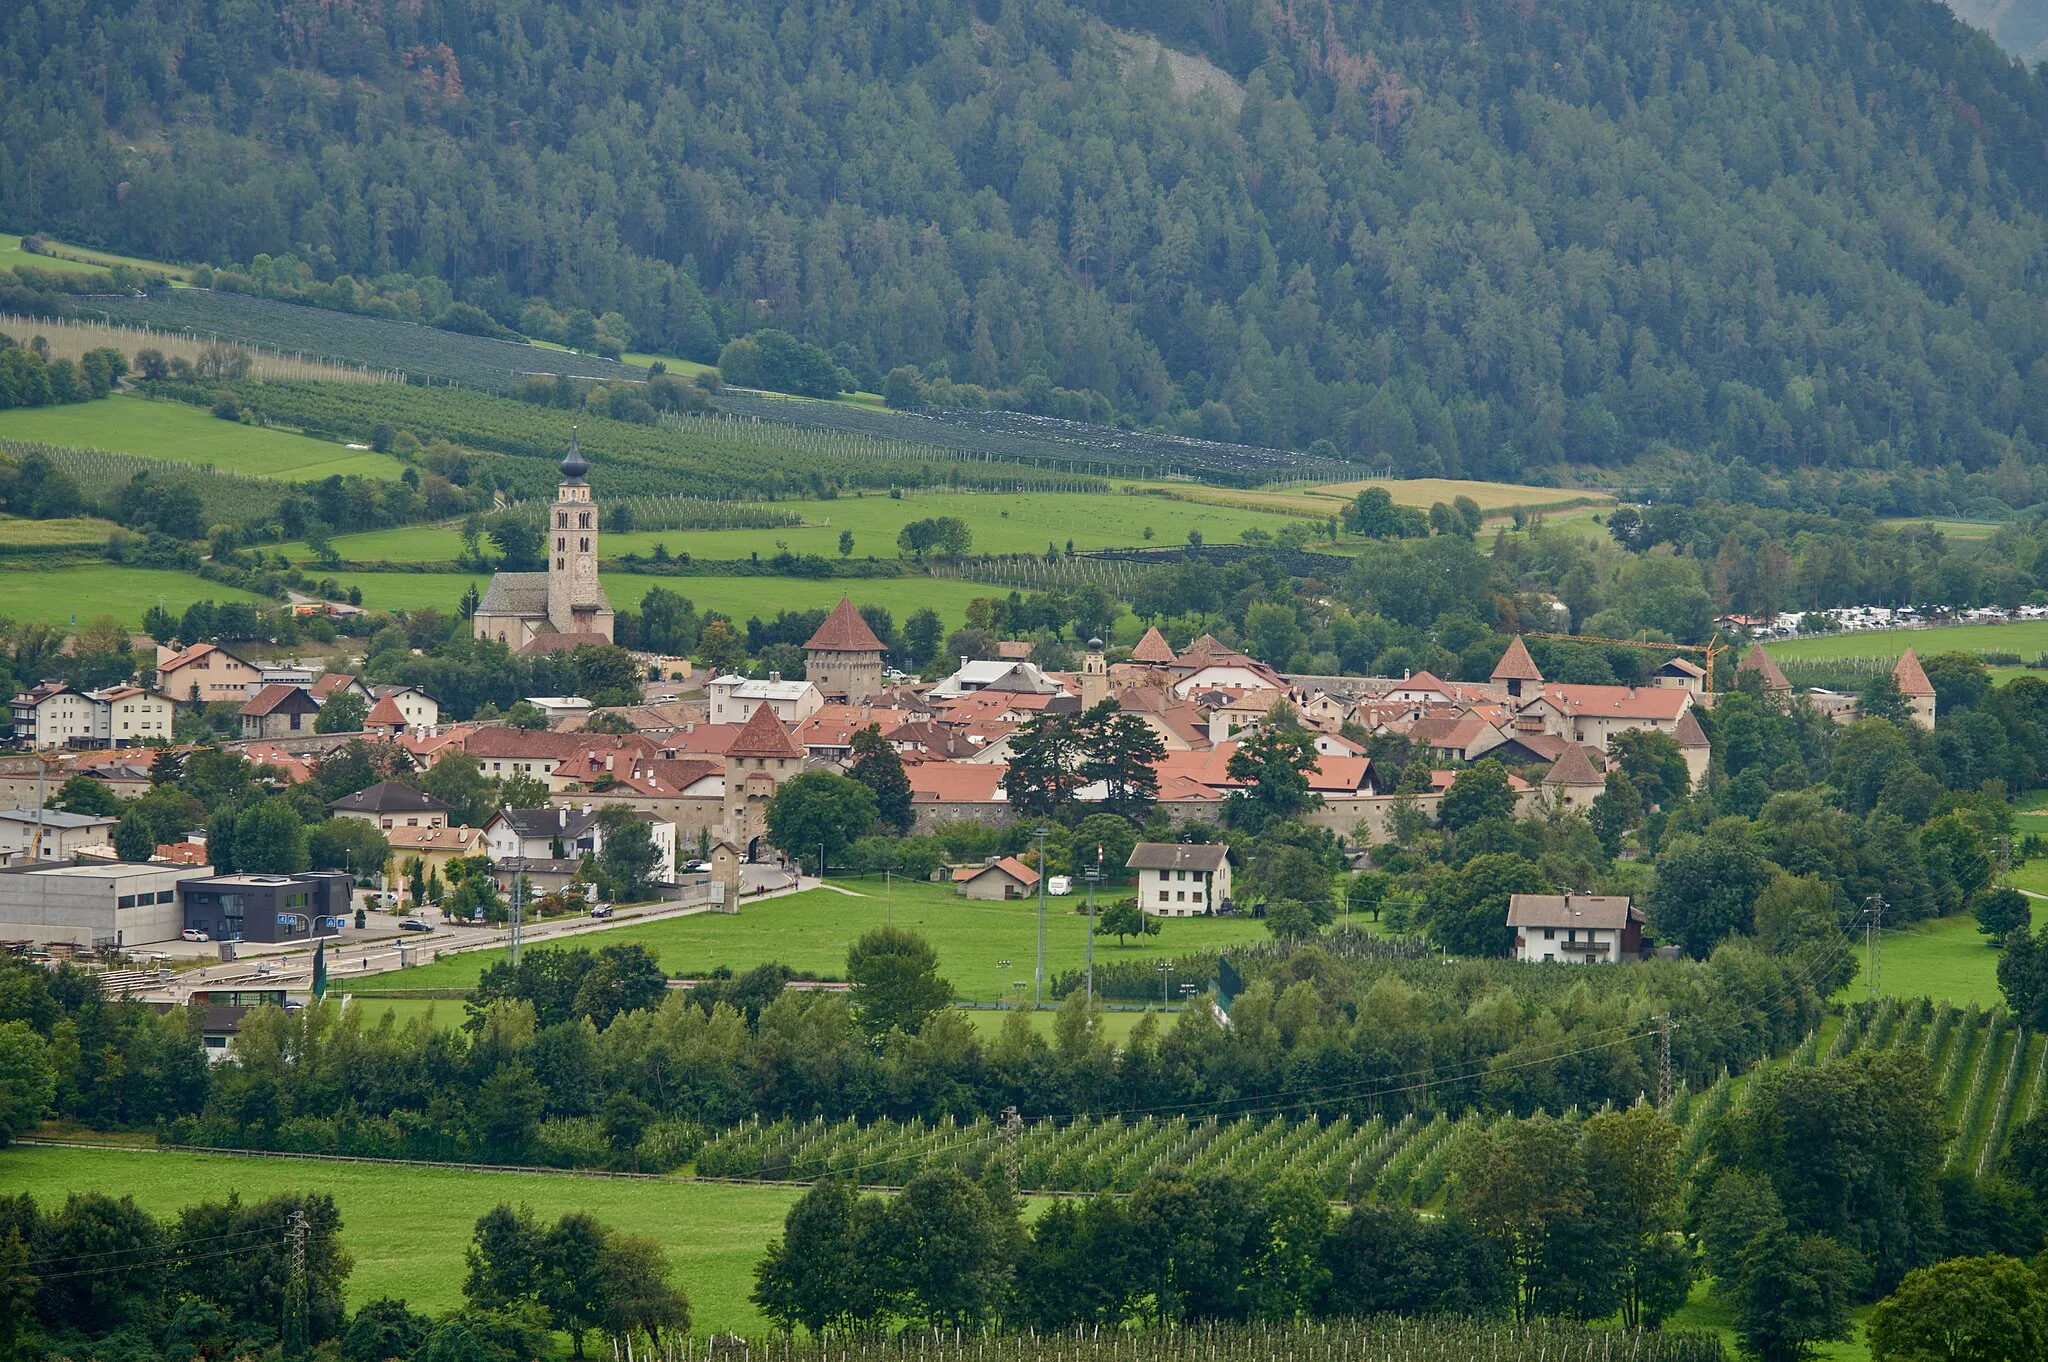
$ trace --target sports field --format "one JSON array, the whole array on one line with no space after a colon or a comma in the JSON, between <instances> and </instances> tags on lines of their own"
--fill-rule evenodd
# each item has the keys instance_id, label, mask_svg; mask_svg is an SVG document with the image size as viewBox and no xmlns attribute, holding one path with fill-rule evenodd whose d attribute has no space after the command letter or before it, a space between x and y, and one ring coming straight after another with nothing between
<instances>
[{"instance_id":1,"label":"sports field","mask_svg":"<svg viewBox=\"0 0 2048 1362\"><path fill-rule=\"evenodd\" d=\"M182 463L209 465L224 472L294 481L316 480L337 474L389 479L399 475L403 468L394 458L370 451L352 451L339 444L309 438L281 428L250 426L215 418L206 411L188 404L117 394L102 401L0 411L0 438L87 448Z\"/></svg>"},{"instance_id":2,"label":"sports field","mask_svg":"<svg viewBox=\"0 0 2048 1362\"><path fill-rule=\"evenodd\" d=\"M197 599L259 601L257 596L182 572L96 563L58 568L42 568L32 559L10 559L0 574L0 617L23 622L41 620L66 628L75 620L81 624L104 612L130 628L138 627L147 608L161 600L167 608L177 613Z\"/></svg>"},{"instance_id":3,"label":"sports field","mask_svg":"<svg viewBox=\"0 0 2048 1362\"><path fill-rule=\"evenodd\" d=\"M636 610L647 591L658 585L685 595L699 611L718 610L742 622L753 616L772 618L778 611L829 608L846 594L858 605L877 603L889 609L899 625L915 610L928 605L939 611L950 630L964 624L966 604L975 598L1003 594L1000 588L963 581L925 578L817 580L771 577L663 576L604 571L600 579L615 608ZM467 585L474 584L480 594L488 588L489 574L340 572L332 574L339 583L362 587L365 607L381 610L415 610L431 606L453 615Z\"/></svg>"},{"instance_id":4,"label":"sports field","mask_svg":"<svg viewBox=\"0 0 2048 1362\"><path fill-rule=\"evenodd\" d=\"M525 1205L550 1221L570 1210L587 1211L611 1227L655 1237L664 1244L691 1305L696 1331L757 1333L766 1326L748 1301L754 1266L802 1188L729 1186L665 1179L621 1180L561 1175L310 1162L165 1151L17 1147L0 1151L0 1187L58 1205L69 1192L92 1190L116 1197L130 1195L145 1209L161 1217L196 1202L239 1193L245 1202L297 1189L332 1194L342 1217L342 1241L356 1261L347 1292L351 1308L382 1296L403 1298L414 1308L433 1314L461 1306L464 1253L477 1218L501 1202Z\"/></svg>"},{"instance_id":5,"label":"sports field","mask_svg":"<svg viewBox=\"0 0 2048 1362\"><path fill-rule=\"evenodd\" d=\"M887 899L880 879L846 881L853 895L824 888L743 906L738 915L704 914L578 935L577 941L595 948L620 941L641 944L656 952L669 977L698 977L723 964L737 972L774 961L827 978L844 978L847 947L862 932L885 922L922 933L938 953L939 969L963 1001L1029 1000L1036 952L1037 902L984 902L956 897L949 886L898 882ZM1248 918L1169 920L1159 934L1122 947L1112 938L1097 939L1096 961L1161 961L1197 951L1268 939L1263 924ZM1078 897L1046 901L1047 980L1084 963L1088 933ZM364 987L469 988L499 953L473 952L407 970L369 976Z\"/></svg>"}]
</instances>

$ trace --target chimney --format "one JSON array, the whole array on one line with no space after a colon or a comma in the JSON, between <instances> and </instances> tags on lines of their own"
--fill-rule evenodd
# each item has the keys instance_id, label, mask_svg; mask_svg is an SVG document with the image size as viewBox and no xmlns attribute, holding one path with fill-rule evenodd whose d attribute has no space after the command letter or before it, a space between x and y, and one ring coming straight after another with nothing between
<instances>
[{"instance_id":1,"label":"chimney","mask_svg":"<svg viewBox=\"0 0 2048 1362\"><path fill-rule=\"evenodd\" d=\"M558 809L558 830L566 830L566 808Z\"/></svg>"},{"instance_id":2,"label":"chimney","mask_svg":"<svg viewBox=\"0 0 2048 1362\"><path fill-rule=\"evenodd\" d=\"M1208 736L1212 745L1217 745L1229 739L1230 735L1229 719L1221 709L1211 711L1208 717Z\"/></svg>"},{"instance_id":3,"label":"chimney","mask_svg":"<svg viewBox=\"0 0 2048 1362\"><path fill-rule=\"evenodd\" d=\"M1411 674L1410 669L1404 668L1402 679L1404 682L1408 680Z\"/></svg>"},{"instance_id":4,"label":"chimney","mask_svg":"<svg viewBox=\"0 0 2048 1362\"><path fill-rule=\"evenodd\" d=\"M781 673L777 670L770 670L768 677L769 683L779 683L782 678Z\"/></svg>"}]
</instances>

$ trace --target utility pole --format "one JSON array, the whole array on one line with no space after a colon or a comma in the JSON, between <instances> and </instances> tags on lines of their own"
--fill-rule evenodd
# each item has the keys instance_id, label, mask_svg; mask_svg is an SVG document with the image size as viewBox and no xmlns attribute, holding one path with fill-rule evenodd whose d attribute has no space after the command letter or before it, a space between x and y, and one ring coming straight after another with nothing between
<instances>
[{"instance_id":1,"label":"utility pole","mask_svg":"<svg viewBox=\"0 0 2048 1362\"><path fill-rule=\"evenodd\" d=\"M1886 905L1879 895L1872 893L1866 903L1866 974L1869 997L1875 998L1878 994L1880 977L1881 921Z\"/></svg>"},{"instance_id":2,"label":"utility pole","mask_svg":"<svg viewBox=\"0 0 2048 1362\"><path fill-rule=\"evenodd\" d=\"M306 1263L306 1241L309 1227L305 1211L300 1207L289 1213L286 1224L286 1243L289 1259L282 1338L283 1352L286 1357L302 1357L307 1349L309 1328L308 1313L309 1292Z\"/></svg>"},{"instance_id":3,"label":"utility pole","mask_svg":"<svg viewBox=\"0 0 2048 1362\"><path fill-rule=\"evenodd\" d=\"M1661 1109L1668 1108L1672 1097L1671 1030L1672 1025L1671 1018L1667 1012L1660 1020L1660 1060L1658 1096L1658 1105Z\"/></svg>"},{"instance_id":4,"label":"utility pole","mask_svg":"<svg viewBox=\"0 0 2048 1362\"><path fill-rule=\"evenodd\" d=\"M1034 1008L1041 1008L1043 1004L1045 949L1045 842L1050 829L1042 824L1034 833L1038 846L1038 867L1037 955L1034 992Z\"/></svg>"},{"instance_id":5,"label":"utility pole","mask_svg":"<svg viewBox=\"0 0 2048 1362\"><path fill-rule=\"evenodd\" d=\"M1103 847L1098 843L1096 864L1083 873L1088 885L1088 931L1086 951L1086 1002L1091 1013L1093 1005L1093 944L1096 922L1096 906L1095 902L1096 886L1102 877Z\"/></svg>"}]
</instances>

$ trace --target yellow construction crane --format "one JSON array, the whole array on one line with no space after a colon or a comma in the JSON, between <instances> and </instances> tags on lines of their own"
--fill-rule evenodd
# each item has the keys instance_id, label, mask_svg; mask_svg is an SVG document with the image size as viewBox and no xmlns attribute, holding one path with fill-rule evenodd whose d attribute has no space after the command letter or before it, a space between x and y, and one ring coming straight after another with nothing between
<instances>
[{"instance_id":1,"label":"yellow construction crane","mask_svg":"<svg viewBox=\"0 0 2048 1362\"><path fill-rule=\"evenodd\" d=\"M1696 653L1704 656L1708 689L1713 687L1716 670L1716 659L1730 650L1717 632L1707 645L1694 645L1650 642L1644 637L1633 639L1622 639L1544 632L1529 632L1525 637L1608 646L1616 646L1671 653Z\"/></svg>"}]
</instances>

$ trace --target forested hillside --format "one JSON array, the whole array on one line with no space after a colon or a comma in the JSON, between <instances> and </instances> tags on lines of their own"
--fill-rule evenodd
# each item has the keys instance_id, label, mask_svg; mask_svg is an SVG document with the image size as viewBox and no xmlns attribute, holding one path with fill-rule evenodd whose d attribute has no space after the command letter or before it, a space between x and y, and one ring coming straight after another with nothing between
<instances>
[{"instance_id":1,"label":"forested hillside","mask_svg":"<svg viewBox=\"0 0 2048 1362\"><path fill-rule=\"evenodd\" d=\"M702 0L683 7L618 0L25 0L0 36L0 216L7 224L160 257L242 264L291 252L318 279L431 273L513 328L532 299L622 315L634 345L710 359L727 338L771 325L824 345L867 386L904 363L966 383L1013 386L1029 375L1104 394L1127 419L1299 449L1319 440L1403 472L1526 478L1563 459L1615 464L1672 446L1779 467L2039 463L2048 428L2048 85L1929 0L1218 0L1193 7L1178 0ZM1104 24L1207 58L1228 82L1180 69Z\"/></svg>"}]
</instances>

